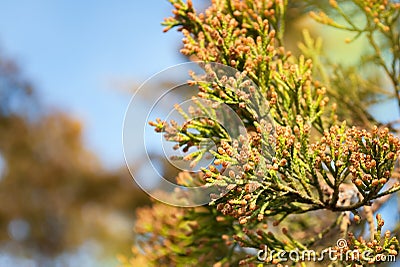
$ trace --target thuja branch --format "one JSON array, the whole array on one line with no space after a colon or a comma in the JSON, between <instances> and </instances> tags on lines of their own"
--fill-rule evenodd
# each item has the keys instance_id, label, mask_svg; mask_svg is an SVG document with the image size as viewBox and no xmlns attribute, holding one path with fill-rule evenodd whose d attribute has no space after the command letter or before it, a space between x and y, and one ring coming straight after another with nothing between
<instances>
[{"instance_id":1,"label":"thuja branch","mask_svg":"<svg viewBox=\"0 0 400 267\"><path fill-rule=\"evenodd\" d=\"M260 263L254 253L246 256L243 248L261 249L267 246L277 251L308 250L300 239L309 239L308 245L315 245L316 238L310 240L307 231L312 219L325 224L317 238L321 239L338 226L346 234L351 221L350 212L356 214L353 221L359 221L362 207L371 205L378 199L399 191L400 187L393 176L393 169L400 153L400 141L386 128L371 127L365 131L338 119L337 105L330 100L328 90L334 90L335 85L317 81L313 72L313 60L307 56L294 56L283 47L284 17L287 11L287 2L280 0L214 0L205 13L197 13L190 1L171 0L175 8L173 17L165 20L166 31L176 27L184 35L182 53L192 59L205 62L201 66L205 74L192 73L189 84L199 90L193 100L194 106L184 110L179 106L175 107L186 121L182 124L160 120L149 123L168 140L175 143L175 148L187 153L182 159L195 164L207 151L216 158L197 175L187 173L178 177L178 183L186 185L218 186L222 194L210 195L209 205L196 209L163 211L151 210L148 215L151 219L147 226L152 235L143 243L154 264L175 264L179 266L194 266L198 263L219 266ZM354 1L357 7L363 5L366 18L376 24L359 25L334 1L330 1L332 9L344 18L346 25L339 24L324 14L315 15L316 19L328 25L360 34L387 33L389 39L395 36L395 22L398 18L398 6L392 3L376 16L381 7L374 1ZM378 226L371 244L366 244L350 235L352 245L379 252L381 246L389 254L399 251L398 241L386 232L384 245L380 244L383 220L378 216ZM224 105L228 106L240 119L245 131L234 136L223 126L233 120L225 115L218 119L215 110ZM267 231L271 221L274 228L301 214L302 233L297 233L294 222L282 229ZM396 59L393 66L388 65L382 52L375 64L386 66L392 75L396 75ZM334 220L327 222L311 213L327 211ZM214 62L234 67L231 72L212 67ZM202 144L206 139L213 140L215 147L203 148ZM277 265L280 261L275 255L271 262ZM147 230L139 227L140 233L146 236ZM190 147L197 147L197 151L191 153ZM379 50L383 49L379 42L375 42ZM151 248L161 250L152 253ZM399 57L396 50L393 57Z\"/></svg>"}]
</instances>

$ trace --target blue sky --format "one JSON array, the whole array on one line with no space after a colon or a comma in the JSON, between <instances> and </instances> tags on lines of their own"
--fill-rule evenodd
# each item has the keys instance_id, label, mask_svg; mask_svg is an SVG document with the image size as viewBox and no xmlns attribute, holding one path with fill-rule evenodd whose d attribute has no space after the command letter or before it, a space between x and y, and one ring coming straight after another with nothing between
<instances>
[{"instance_id":1,"label":"blue sky","mask_svg":"<svg viewBox=\"0 0 400 267\"><path fill-rule=\"evenodd\" d=\"M0 52L16 60L28 78L33 81L39 91L42 101L48 106L66 111L84 123L84 143L102 159L106 167L116 167L123 164L123 157L121 140L123 116L130 99L130 94L125 92L127 88L136 86L155 73L167 67L185 61L179 54L180 36L177 32L162 33L163 28L160 24L164 17L169 16L172 9L167 0L118 0L114 1L98 0L75 1L35 0L15 0L11 1L0 1Z\"/></svg>"}]
</instances>

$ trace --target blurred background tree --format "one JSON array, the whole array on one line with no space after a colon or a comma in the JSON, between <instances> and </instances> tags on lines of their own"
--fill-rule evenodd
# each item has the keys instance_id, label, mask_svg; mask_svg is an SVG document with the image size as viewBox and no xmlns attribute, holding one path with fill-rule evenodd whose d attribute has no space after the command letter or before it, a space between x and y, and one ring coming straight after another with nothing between
<instances>
[{"instance_id":1,"label":"blurred background tree","mask_svg":"<svg viewBox=\"0 0 400 267\"><path fill-rule=\"evenodd\" d=\"M65 254L75 254L83 245L87 248L86 255L92 249L94 254L84 256L92 259L99 255L110 267L117 252L127 250L131 241L132 235L130 222L134 221L133 212L134 208L148 203L148 199L142 191L135 186L125 167L115 171L104 170L94 154L86 149L82 142L82 125L80 121L60 111L48 110L40 104L40 97L31 83L26 79L16 63L2 54L0 58L0 235L0 250L16 257L32 259L40 266L54 266L64 261L64 266L69 266Z\"/></svg>"}]
</instances>

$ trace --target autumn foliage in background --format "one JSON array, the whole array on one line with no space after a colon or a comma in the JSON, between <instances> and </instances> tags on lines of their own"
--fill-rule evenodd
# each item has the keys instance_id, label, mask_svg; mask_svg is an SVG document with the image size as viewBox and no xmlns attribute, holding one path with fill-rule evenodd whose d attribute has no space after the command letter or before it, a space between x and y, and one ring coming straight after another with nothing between
<instances>
[{"instance_id":1,"label":"autumn foliage in background","mask_svg":"<svg viewBox=\"0 0 400 267\"><path fill-rule=\"evenodd\" d=\"M0 54L0 219L0 243L2 254L22 259L32 259L40 266L44 266L61 255L72 255L78 251L81 246L91 243L100 248L103 258L114 257L131 243L130 227L121 227L133 220L132 211L136 205L145 205L148 201L143 193L131 183L131 179L125 169L110 171L103 169L98 159L84 147L82 139L82 125L80 121L62 112L45 107L40 101L40 97L32 83L26 79L16 63L5 56ZM57 263L51 263L52 267Z\"/></svg>"}]
</instances>

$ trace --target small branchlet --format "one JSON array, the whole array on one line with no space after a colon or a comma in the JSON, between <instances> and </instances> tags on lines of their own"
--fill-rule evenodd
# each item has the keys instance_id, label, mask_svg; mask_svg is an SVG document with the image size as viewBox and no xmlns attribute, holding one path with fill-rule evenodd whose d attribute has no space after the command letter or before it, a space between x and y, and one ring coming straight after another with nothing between
<instances>
[{"instance_id":1,"label":"small branchlet","mask_svg":"<svg viewBox=\"0 0 400 267\"><path fill-rule=\"evenodd\" d=\"M380 214L377 214L376 219L377 224L376 233L373 239L368 241L361 236L357 238L355 236L353 233L349 233L346 246L339 247L335 245L334 249L338 252L338 256L342 259L348 264L356 264L364 266L367 265L376 264L387 261L392 257L392 259L396 257L400 251L400 247L399 242L395 236L392 236L391 232L388 230L382 234L382 229L384 222Z\"/></svg>"}]
</instances>

